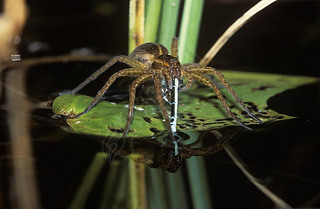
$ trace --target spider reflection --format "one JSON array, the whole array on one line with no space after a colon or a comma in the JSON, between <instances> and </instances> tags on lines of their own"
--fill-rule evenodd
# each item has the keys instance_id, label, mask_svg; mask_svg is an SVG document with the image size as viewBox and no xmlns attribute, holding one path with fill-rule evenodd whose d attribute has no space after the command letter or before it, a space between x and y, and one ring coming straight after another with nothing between
<instances>
[{"instance_id":1,"label":"spider reflection","mask_svg":"<svg viewBox=\"0 0 320 209\"><path fill-rule=\"evenodd\" d=\"M239 130L238 128L228 128L228 131L219 139L215 143L208 146L199 148L195 148L195 146L203 142L202 137L200 137L192 143L188 144L182 143L187 139L181 139L178 148L178 152L176 153L175 147L172 143L166 142L168 143L163 144L157 140L144 139L140 139L128 140L127 146L118 146L105 139L104 144L103 144L105 152L112 156L112 154L121 156L122 157L128 157L135 161L139 163L144 163L151 167L157 168L161 168L169 172L176 172L181 165L184 159L189 158L193 156L199 156L210 155L221 151L231 138L237 134ZM119 141L118 139L117 143L123 143ZM189 135L183 134L187 136ZM136 157L129 157L134 156Z\"/></svg>"}]
</instances>

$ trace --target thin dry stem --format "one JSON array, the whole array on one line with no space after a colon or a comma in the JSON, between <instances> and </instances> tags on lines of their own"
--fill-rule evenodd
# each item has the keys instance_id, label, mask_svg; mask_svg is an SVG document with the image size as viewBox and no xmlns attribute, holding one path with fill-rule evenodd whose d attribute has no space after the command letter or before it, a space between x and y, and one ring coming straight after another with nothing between
<instances>
[{"instance_id":1,"label":"thin dry stem","mask_svg":"<svg viewBox=\"0 0 320 209\"><path fill-rule=\"evenodd\" d=\"M256 14L277 0L262 0L250 9L242 16L233 23L224 33L215 43L207 53L201 60L199 63L201 66L205 66L209 64L214 57L224 45L241 27L250 19Z\"/></svg>"},{"instance_id":2,"label":"thin dry stem","mask_svg":"<svg viewBox=\"0 0 320 209\"><path fill-rule=\"evenodd\" d=\"M237 154L229 144L227 143L224 147L224 149L229 156L236 165L248 179L251 183L255 186L275 204L275 208L288 209L293 209L290 205L280 198L261 183L260 184L259 179L255 178L249 171L246 167L246 165ZM221 138L222 136L220 132L216 131L212 132L217 138Z\"/></svg>"},{"instance_id":3,"label":"thin dry stem","mask_svg":"<svg viewBox=\"0 0 320 209\"><path fill-rule=\"evenodd\" d=\"M145 11L145 4L144 0L130 0L129 19L129 53L130 53L138 46L144 43L144 35Z\"/></svg>"},{"instance_id":4,"label":"thin dry stem","mask_svg":"<svg viewBox=\"0 0 320 209\"><path fill-rule=\"evenodd\" d=\"M144 43L144 35L145 15L145 1L143 0L137 0L136 3L136 36L136 42L137 46L138 46Z\"/></svg>"}]
</instances>

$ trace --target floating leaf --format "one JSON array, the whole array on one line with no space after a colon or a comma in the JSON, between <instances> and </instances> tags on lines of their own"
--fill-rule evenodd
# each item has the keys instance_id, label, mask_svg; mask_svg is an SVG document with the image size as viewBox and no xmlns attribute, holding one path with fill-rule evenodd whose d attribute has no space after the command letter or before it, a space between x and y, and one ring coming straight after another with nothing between
<instances>
[{"instance_id":1,"label":"floating leaf","mask_svg":"<svg viewBox=\"0 0 320 209\"><path fill-rule=\"evenodd\" d=\"M268 122L289 119L294 117L278 113L267 106L267 100L273 96L289 89L318 81L318 79L309 77L254 73L232 72L224 72L225 77L250 110L264 122ZM76 119L70 118L80 113L86 108L93 98L88 96L80 95L62 95L54 100L53 107L53 111L57 114L67 116L67 122L72 129L76 132L103 136L116 137L121 137L127 118L128 105L122 104L116 104L111 102L103 101L99 102L92 110ZM203 131L238 125L233 119L229 118L224 109L212 90L206 87L198 87L179 93L178 126L178 130L183 131ZM161 134L166 132L165 124L157 106L155 105L135 106L135 108L133 120L128 137L148 137ZM253 125L257 123L249 117L233 99L226 89L221 88L232 110L243 123L247 125Z\"/></svg>"}]
</instances>

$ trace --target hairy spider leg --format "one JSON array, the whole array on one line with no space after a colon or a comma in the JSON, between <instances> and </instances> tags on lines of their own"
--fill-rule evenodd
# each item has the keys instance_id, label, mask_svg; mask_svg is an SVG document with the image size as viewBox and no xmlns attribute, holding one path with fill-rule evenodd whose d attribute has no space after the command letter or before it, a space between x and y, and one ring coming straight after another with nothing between
<instances>
[{"instance_id":1,"label":"hairy spider leg","mask_svg":"<svg viewBox=\"0 0 320 209\"><path fill-rule=\"evenodd\" d=\"M245 105L236 93L229 84L224 76L220 71L210 67L202 67L204 68L199 68L189 69L188 72L200 73L204 74L208 74L217 75L219 78L221 83L226 87L229 92L233 97L241 106L248 115L255 120L260 123L262 123L262 121L258 118L252 114L252 113Z\"/></svg>"},{"instance_id":2,"label":"hairy spider leg","mask_svg":"<svg viewBox=\"0 0 320 209\"><path fill-rule=\"evenodd\" d=\"M128 68L126 69L121 70L118 72L113 74L108 80L105 84L98 92L93 100L83 112L75 116L75 118L77 118L91 110L99 101L101 99L108 89L114 82L118 77L130 76L135 77L142 75L144 72L139 68Z\"/></svg>"},{"instance_id":3,"label":"hairy spider leg","mask_svg":"<svg viewBox=\"0 0 320 209\"><path fill-rule=\"evenodd\" d=\"M88 84L93 81L109 68L117 62L120 62L128 65L133 68L144 70L145 69L145 65L127 56L122 55L111 58L107 63L97 70L81 83L75 88L67 93L75 94Z\"/></svg>"},{"instance_id":4,"label":"hairy spider leg","mask_svg":"<svg viewBox=\"0 0 320 209\"><path fill-rule=\"evenodd\" d=\"M201 156L214 154L220 151L228 144L229 140L235 136L239 131L238 129L232 129L232 130L225 133L224 135L217 139L218 141L214 144L211 146L204 148L194 148L195 144L199 144L201 141L200 137L196 142L186 145L183 146L182 151L183 149L182 158L189 158L193 156Z\"/></svg>"},{"instance_id":5,"label":"hairy spider leg","mask_svg":"<svg viewBox=\"0 0 320 209\"><path fill-rule=\"evenodd\" d=\"M187 84L180 89L179 92L182 92L190 88L193 82L193 80L192 76L188 73L185 72L187 71L182 70L183 77L184 76L186 76L188 80L187 79Z\"/></svg>"},{"instance_id":6,"label":"hairy spider leg","mask_svg":"<svg viewBox=\"0 0 320 209\"><path fill-rule=\"evenodd\" d=\"M127 135L130 129L131 123L133 118L134 104L136 92L136 88L143 82L146 80L151 78L153 76L150 74L144 74L134 80L130 88L129 93L129 108L128 112L126 125L124 129L123 136L124 138Z\"/></svg>"},{"instance_id":7,"label":"hairy spider leg","mask_svg":"<svg viewBox=\"0 0 320 209\"><path fill-rule=\"evenodd\" d=\"M248 127L241 122L234 114L231 110L227 103L218 87L211 81L210 80L210 79L203 75L194 73L191 73L192 77L197 81L206 85L212 88L215 93L220 101L221 101L229 116L230 116L241 126L249 130L253 130L249 127Z\"/></svg>"}]
</instances>

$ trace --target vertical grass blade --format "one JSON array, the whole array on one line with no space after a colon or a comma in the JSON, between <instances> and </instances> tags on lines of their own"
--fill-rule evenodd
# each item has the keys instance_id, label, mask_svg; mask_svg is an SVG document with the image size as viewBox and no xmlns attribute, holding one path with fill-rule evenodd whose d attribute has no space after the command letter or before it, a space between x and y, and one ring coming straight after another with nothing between
<instances>
[{"instance_id":1,"label":"vertical grass blade","mask_svg":"<svg viewBox=\"0 0 320 209\"><path fill-rule=\"evenodd\" d=\"M69 207L69 209L79 209L84 208L85 205L89 195L97 178L100 173L101 170L105 164L106 160L106 154L102 152L98 153L97 152L91 163L86 173L83 178L79 188L76 193Z\"/></svg>"},{"instance_id":2,"label":"vertical grass blade","mask_svg":"<svg viewBox=\"0 0 320 209\"><path fill-rule=\"evenodd\" d=\"M128 185L128 167L127 165L128 161L126 160L122 160L121 163L121 171L119 176L118 177L117 186L117 190L115 191L113 191L113 196L111 197L113 200L111 205L108 205L108 207L102 209L115 209L124 208L124 205L127 205Z\"/></svg>"},{"instance_id":3,"label":"vertical grass blade","mask_svg":"<svg viewBox=\"0 0 320 209\"><path fill-rule=\"evenodd\" d=\"M146 194L145 187L146 189L145 182L145 165L141 163L137 163L130 159L128 163L129 167L129 188L130 204L130 208L133 209L145 209L147 204L146 203Z\"/></svg>"},{"instance_id":4,"label":"vertical grass blade","mask_svg":"<svg viewBox=\"0 0 320 209\"><path fill-rule=\"evenodd\" d=\"M145 188L146 190L145 181L145 166L142 164L137 164L132 160L128 160L129 176L129 185L130 209L142 209L146 208L146 193ZM129 54L138 46L144 43L145 10L145 0L130 0L129 7Z\"/></svg>"},{"instance_id":5,"label":"vertical grass blade","mask_svg":"<svg viewBox=\"0 0 320 209\"><path fill-rule=\"evenodd\" d=\"M161 11L162 5L162 0L147 0L146 3L146 9L145 28L145 42L156 42L157 40L158 29L160 18Z\"/></svg>"},{"instance_id":6,"label":"vertical grass blade","mask_svg":"<svg viewBox=\"0 0 320 209\"><path fill-rule=\"evenodd\" d=\"M128 39L129 45L129 54L138 46L144 43L144 19L145 5L144 0L130 0L129 7L129 41Z\"/></svg>"},{"instance_id":7,"label":"vertical grass blade","mask_svg":"<svg viewBox=\"0 0 320 209\"><path fill-rule=\"evenodd\" d=\"M191 191L192 200L193 208L196 209L210 209L212 208L209 194L210 194L208 185L204 159L203 157L193 157L187 160L187 167L188 175Z\"/></svg>"},{"instance_id":8,"label":"vertical grass blade","mask_svg":"<svg viewBox=\"0 0 320 209\"><path fill-rule=\"evenodd\" d=\"M101 202L99 208L101 209L105 209L109 207L107 206L113 205L113 203L115 200L114 195L117 191L119 188L120 181L118 180L121 178L119 178L121 171L121 165L120 161L112 161L111 163L110 161L110 166L107 174L103 192L102 191L102 195Z\"/></svg>"},{"instance_id":9,"label":"vertical grass blade","mask_svg":"<svg viewBox=\"0 0 320 209\"><path fill-rule=\"evenodd\" d=\"M204 0L189 0L185 1L183 12L181 24L179 36L179 50L178 54L179 59L182 64L194 62L197 46L200 26L202 15Z\"/></svg>"},{"instance_id":10,"label":"vertical grass blade","mask_svg":"<svg viewBox=\"0 0 320 209\"><path fill-rule=\"evenodd\" d=\"M176 36L176 31L178 20L179 10L180 4L180 0L164 0L162 10L160 26L159 37L158 43L163 44L166 48L170 49L172 37Z\"/></svg>"},{"instance_id":11,"label":"vertical grass blade","mask_svg":"<svg viewBox=\"0 0 320 209\"><path fill-rule=\"evenodd\" d=\"M165 173L167 184L169 200L169 208L175 209L176 208L190 208L188 205L187 196L186 194L185 181L183 181L183 176L181 170L181 169L174 173L169 173L167 172Z\"/></svg>"},{"instance_id":12,"label":"vertical grass blade","mask_svg":"<svg viewBox=\"0 0 320 209\"><path fill-rule=\"evenodd\" d=\"M182 64L186 63L190 63L194 62L195 58L201 21L204 2L203 0L186 0L183 11L181 24L179 36L179 48L178 55L179 59ZM210 199L205 166L203 157L194 158L189 159L186 161L188 177L189 178L192 200L193 208L198 209L203 209L212 208Z\"/></svg>"},{"instance_id":13,"label":"vertical grass blade","mask_svg":"<svg viewBox=\"0 0 320 209\"><path fill-rule=\"evenodd\" d=\"M161 169L147 168L147 174L149 174L147 180L147 185L148 203L149 209L159 209L168 208L168 202L166 196L166 189L164 181L163 174L164 171L161 172Z\"/></svg>"}]
</instances>

